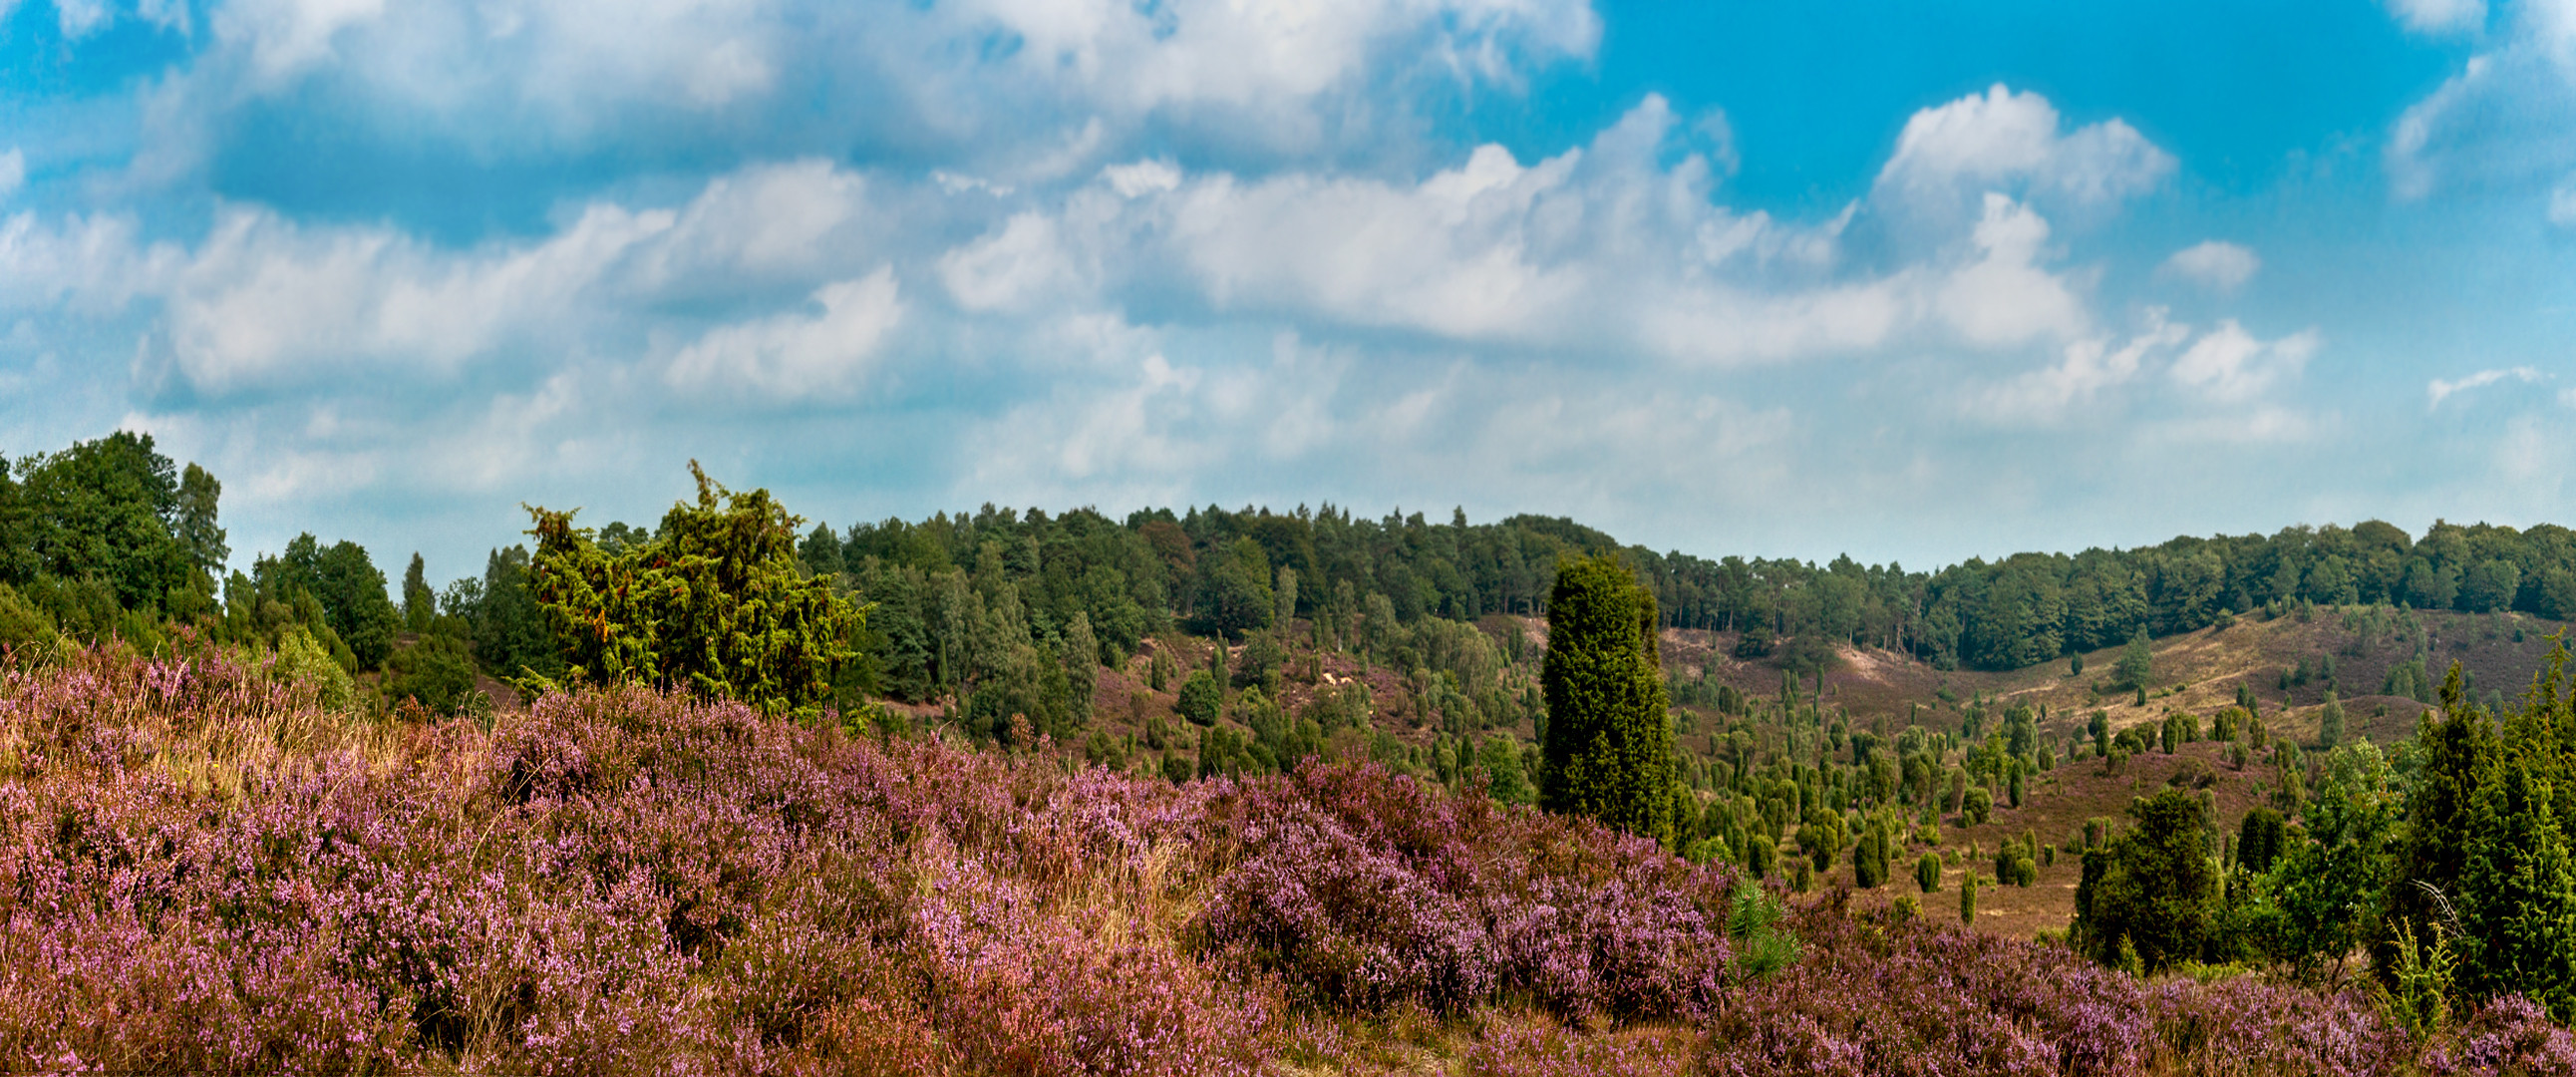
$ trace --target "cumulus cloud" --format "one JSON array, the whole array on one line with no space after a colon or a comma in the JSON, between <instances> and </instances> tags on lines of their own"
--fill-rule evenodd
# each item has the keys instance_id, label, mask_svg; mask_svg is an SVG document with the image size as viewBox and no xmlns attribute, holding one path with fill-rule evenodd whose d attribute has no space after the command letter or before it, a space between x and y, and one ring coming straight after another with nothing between
<instances>
[{"instance_id":1,"label":"cumulus cloud","mask_svg":"<svg viewBox=\"0 0 2576 1077\"><path fill-rule=\"evenodd\" d=\"M1048 301L1066 298L1068 292L1080 286L1079 278L1059 235L1059 228L1054 218L1033 211L1013 215L997 232L940 256L938 274L954 301L967 311L1029 311Z\"/></svg>"},{"instance_id":2,"label":"cumulus cloud","mask_svg":"<svg viewBox=\"0 0 2576 1077\"><path fill-rule=\"evenodd\" d=\"M2553 186L2576 162L2576 5L2562 0L2530 0L2512 7L2490 45L2469 58L2456 75L2402 112L2393 125L2382 158L2394 192L2401 200L2423 199L2447 187L2533 197L2547 213L2556 210Z\"/></svg>"},{"instance_id":3,"label":"cumulus cloud","mask_svg":"<svg viewBox=\"0 0 2576 1077\"><path fill-rule=\"evenodd\" d=\"M2532 383L2542 380L2543 376L2538 370L2527 366L2518 366L2512 368L2483 370L2455 380L2433 379L2427 383L2428 408L2437 408L2447 399L2459 393L2508 380Z\"/></svg>"},{"instance_id":4,"label":"cumulus cloud","mask_svg":"<svg viewBox=\"0 0 2576 1077\"><path fill-rule=\"evenodd\" d=\"M1820 459L1852 471L1851 490L1891 496L1944 462L1896 450L1851 469L1838 437L1903 446L1960 420L1934 393L1865 408L1874 431L1831 416L1908 362L1945 373L2038 367L1985 398L2024 427L2148 399L2163 370L2196 407L2250 417L2304 363L2314 337L2261 341L2231 323L2199 338L2162 320L2106 331L2086 232L2066 215L2110 212L2172 171L2172 160L2115 119L2070 131L2043 97L2000 90L1925 111L1866 197L1805 217L1736 209L1721 194L1735 147L1718 113L1687 117L1650 95L1585 143L1542 157L1482 144L1409 163L1191 155L1122 140L1141 103L1047 130L1045 167L1007 167L930 146L904 164L854 168L791 146L705 176L653 174L564 201L534 227L458 240L381 217L331 223L248 202L214 202L211 224L156 243L130 217L20 214L0 225L0 306L39 321L93 309L99 334L142 340L138 395L173 418L224 415L242 492L279 506L394 486L511 502L586 482L618 490L691 454L734 454L755 475L764 450L809 460L882 460L915 489L1041 504L1174 502L1221 485L1226 496L1335 496L1597 513L1640 498L1780 498L1805 491ZM1383 65L1338 58L1400 39L1505 40L1466 22L1427 29L1429 3L1354 40L1315 38L1273 70L1163 90L1154 109L1306 107ZM392 92L400 71L356 73L360 57L405 56L380 37L426 10L266 0L276 85ZM637 107L715 112L794 82L799 45L709 26L708 51L739 39L769 81L691 83L679 67ZM651 36L672 19L754 19L757 5L671 2L636 10L632 32ZM564 14L530 9L515 26L477 23L507 50ZM1926 241L1891 253L1868 246L1897 214ZM1449 61L1481 79L1520 61L1463 50ZM1922 214L1906 201L1925 189L1964 199L1958 215ZM1080 54L1078 26L1013 55ZM526 94L464 70L459 95ZM1519 26L1555 7L1474 7ZM995 26L1064 13L984 7ZM1235 77L1287 85L1229 97ZM229 46L251 78L254 36Z\"/></svg>"},{"instance_id":5,"label":"cumulus cloud","mask_svg":"<svg viewBox=\"0 0 2576 1077\"><path fill-rule=\"evenodd\" d=\"M2488 8L2483 0L2385 0L2391 14L2412 31L2437 34L2476 29L2485 22Z\"/></svg>"},{"instance_id":6,"label":"cumulus cloud","mask_svg":"<svg viewBox=\"0 0 2576 1077\"><path fill-rule=\"evenodd\" d=\"M136 297L164 286L182 258L172 245L146 242L135 217L116 214L71 214L49 222L32 211L21 211L0 222L0 310L35 312L61 307L91 315L122 310Z\"/></svg>"},{"instance_id":7,"label":"cumulus cloud","mask_svg":"<svg viewBox=\"0 0 2576 1077\"><path fill-rule=\"evenodd\" d=\"M2259 395L2277 381L2298 375L2323 342L2314 329L2266 342L2245 331L2235 319L2226 319L2183 352L2170 369L2170 377L2178 384L2197 391L2212 400L2224 403L2245 402Z\"/></svg>"},{"instance_id":8,"label":"cumulus cloud","mask_svg":"<svg viewBox=\"0 0 2576 1077\"><path fill-rule=\"evenodd\" d=\"M1937 308L1941 316L1969 342L1983 346L2019 344L2044 335L2064 338L2084 331L2088 320L2081 302L2062 279L2039 266L2050 228L2036 213L2001 194L1987 194L1983 216L1971 234L1979 257L1952 273L1938 290Z\"/></svg>"},{"instance_id":9,"label":"cumulus cloud","mask_svg":"<svg viewBox=\"0 0 2576 1077\"><path fill-rule=\"evenodd\" d=\"M578 300L628 249L672 227L670 211L634 212L606 205L593 207L567 228L541 243L453 255L383 226L305 228L264 209L232 206L221 213L204 245L173 273L166 293L166 328L178 368L198 388L220 393L249 386L347 376L351 363L441 373L532 333L559 340L583 330Z\"/></svg>"},{"instance_id":10,"label":"cumulus cloud","mask_svg":"<svg viewBox=\"0 0 2576 1077\"><path fill-rule=\"evenodd\" d=\"M206 133L308 93L330 96L339 107L306 119L355 143L428 141L493 159L550 159L570 149L637 143L749 154L848 153L854 145L937 159L945 171L1011 186L1079 173L1120 148L1186 131L1190 141L1288 154L1327 145L1369 148L1380 131L1410 128L1400 110L1361 100L1389 84L1494 86L1514 93L1537 68L1594 54L1601 22L1585 0L1183 0L1141 6L1120 0L975 0L937 4L795 0L415 0L233 0L212 9L213 50L174 80L173 118L152 128L154 160L197 162Z\"/></svg>"},{"instance_id":11,"label":"cumulus cloud","mask_svg":"<svg viewBox=\"0 0 2576 1077\"><path fill-rule=\"evenodd\" d=\"M2101 394L2134 381L2152 355L2168 354L2191 336L2189 326L2168 321L2164 310L2149 310L2146 327L2123 342L2107 337L2088 337L2065 345L2059 362L1992 387L1977 397L1974 410L1991 421L2006 424L2034 423L2051 426L2066 419L2073 408L2093 403Z\"/></svg>"},{"instance_id":12,"label":"cumulus cloud","mask_svg":"<svg viewBox=\"0 0 2576 1077\"><path fill-rule=\"evenodd\" d=\"M672 362L666 379L676 388L796 398L843 392L854 386L904 313L890 265L865 277L825 284L810 297L820 313L793 312L716 328L681 350Z\"/></svg>"},{"instance_id":13,"label":"cumulus cloud","mask_svg":"<svg viewBox=\"0 0 2576 1077\"><path fill-rule=\"evenodd\" d=\"M2237 244L2216 240L2208 240L2176 252L2163 263L2162 272L2196 283L2218 293L2232 293L2249 280L2260 267L2260 259L2252 250Z\"/></svg>"},{"instance_id":14,"label":"cumulus cloud","mask_svg":"<svg viewBox=\"0 0 2576 1077\"><path fill-rule=\"evenodd\" d=\"M2061 133L2061 115L2047 99L2030 91L2015 93L1999 82L1986 92L1916 112L1901 131L1896 149L1877 177L1878 197L1920 210L1946 209L1965 196L2006 188L2028 192L2026 196L2079 207L2102 207L2148 191L2176 171L2177 161L2120 118L2114 118Z\"/></svg>"}]
</instances>

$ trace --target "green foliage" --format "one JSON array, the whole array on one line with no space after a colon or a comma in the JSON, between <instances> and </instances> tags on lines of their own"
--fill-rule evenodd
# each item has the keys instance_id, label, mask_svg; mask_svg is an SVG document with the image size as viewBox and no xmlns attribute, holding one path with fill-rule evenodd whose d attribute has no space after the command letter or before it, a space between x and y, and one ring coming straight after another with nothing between
<instances>
[{"instance_id":1,"label":"green foliage","mask_svg":"<svg viewBox=\"0 0 2576 1077\"><path fill-rule=\"evenodd\" d=\"M1512 804L1534 804L1537 798L1537 789L1529 780L1519 742L1507 734L1495 733L1486 736L1477 754L1477 762L1484 770L1488 778L1487 792L1493 799ZM1757 871L1756 876L1768 873Z\"/></svg>"},{"instance_id":2,"label":"green foliage","mask_svg":"<svg viewBox=\"0 0 2576 1077\"><path fill-rule=\"evenodd\" d=\"M1200 620L1207 629L1221 636L1238 637L1271 624L1277 610L1271 567L1261 545L1249 537L1236 539L1228 548L1201 562L1206 571L1201 588Z\"/></svg>"},{"instance_id":3,"label":"green foliage","mask_svg":"<svg viewBox=\"0 0 2576 1077\"><path fill-rule=\"evenodd\" d=\"M2258 874L2267 872L2284 851L2287 843L2287 831L2285 821L2281 814L2269 807L2258 806L2248 811L2241 822L2236 849L2238 862L2247 870Z\"/></svg>"},{"instance_id":4,"label":"green foliage","mask_svg":"<svg viewBox=\"0 0 2576 1077\"><path fill-rule=\"evenodd\" d=\"M2107 965L2119 961L2123 946L2131 947L2147 972L2160 970L2176 962L2198 958L2208 933L2214 905L2220 894L2199 801L2179 790L2167 789L2133 802L2128 811L2136 825L2101 848L2087 852L2076 896L2076 917L2069 937L2080 951Z\"/></svg>"},{"instance_id":5,"label":"green foliage","mask_svg":"<svg viewBox=\"0 0 2576 1077\"><path fill-rule=\"evenodd\" d=\"M1748 842L1742 864L1750 878L1757 879L1769 878L1779 867L1779 855L1776 843L1766 834L1756 834Z\"/></svg>"},{"instance_id":6,"label":"green foliage","mask_svg":"<svg viewBox=\"0 0 2576 1077\"><path fill-rule=\"evenodd\" d=\"M284 683L311 693L324 710L344 710L352 706L355 699L354 683L348 671L305 629L299 626L288 630L280 637L271 674Z\"/></svg>"},{"instance_id":7,"label":"green foliage","mask_svg":"<svg viewBox=\"0 0 2576 1077\"><path fill-rule=\"evenodd\" d=\"M2563 1021L2576 1014L2576 893L2576 865L2571 865L2568 834L2576 819L2576 761L2576 697L2566 681L2567 649L2560 641L2521 709L2505 715L2499 730L2486 709L2468 701L2460 668L2454 664L2441 689L2441 719L2421 718L2415 745L2416 774L2406 808L2408 823L2398 856L2408 886L2393 888L2383 921L2409 925L2457 925L2458 987L2471 996L2523 992Z\"/></svg>"},{"instance_id":8,"label":"green foliage","mask_svg":"<svg viewBox=\"0 0 2576 1077\"><path fill-rule=\"evenodd\" d=\"M1203 668L1192 672L1183 682L1177 694L1176 709L1183 717L1200 726L1213 726L1222 711L1223 703L1222 692L1214 676Z\"/></svg>"},{"instance_id":9,"label":"green foliage","mask_svg":"<svg viewBox=\"0 0 2576 1077\"><path fill-rule=\"evenodd\" d=\"M59 638L50 616L23 598L15 589L0 582L0 650L5 650L10 663L24 665L50 660L59 644Z\"/></svg>"},{"instance_id":10,"label":"green foliage","mask_svg":"<svg viewBox=\"0 0 2576 1077\"><path fill-rule=\"evenodd\" d=\"M692 463L698 499L672 507L652 541L622 554L608 554L572 525L572 513L530 507L538 544L532 588L567 656L567 675L577 680L628 681L683 686L709 695L737 699L770 713L818 711L831 694L836 666L850 657L850 642L865 620L825 579L808 577L793 555L798 520L777 505L765 489L737 495L713 483Z\"/></svg>"},{"instance_id":11,"label":"green foliage","mask_svg":"<svg viewBox=\"0 0 2576 1077\"><path fill-rule=\"evenodd\" d=\"M1817 871L1827 870L1849 840L1842 815L1820 809L1811 813L1799 828L1796 835L1797 844Z\"/></svg>"},{"instance_id":12,"label":"green foliage","mask_svg":"<svg viewBox=\"0 0 2576 1077\"><path fill-rule=\"evenodd\" d=\"M468 642L446 634L430 634L399 650L387 661L382 690L389 702L410 698L434 713L453 713L479 697L475 690L475 670Z\"/></svg>"},{"instance_id":13,"label":"green foliage","mask_svg":"<svg viewBox=\"0 0 2576 1077\"><path fill-rule=\"evenodd\" d=\"M2151 645L2144 628L2139 628L2124 646L2114 668L2111 685L2116 688L2128 688L2140 693L2139 704L2144 705L2143 692L2152 680L2153 663Z\"/></svg>"},{"instance_id":14,"label":"green foliage","mask_svg":"<svg viewBox=\"0 0 2576 1077\"><path fill-rule=\"evenodd\" d=\"M797 548L797 560L809 574L828 578L838 576L844 569L841 542L828 525L818 523L812 532L804 538Z\"/></svg>"},{"instance_id":15,"label":"green foliage","mask_svg":"<svg viewBox=\"0 0 2576 1077\"><path fill-rule=\"evenodd\" d=\"M1965 826L1981 825L1990 820L1993 803L1992 793L1985 785L1969 785L1965 791L1961 810Z\"/></svg>"},{"instance_id":16,"label":"green foliage","mask_svg":"<svg viewBox=\"0 0 2576 1077\"><path fill-rule=\"evenodd\" d=\"M1874 889L1884 884L1888 878L1891 839L1885 827L1874 818L1863 830L1860 839L1853 845L1854 872L1855 886L1862 889Z\"/></svg>"},{"instance_id":17,"label":"green foliage","mask_svg":"<svg viewBox=\"0 0 2576 1077\"><path fill-rule=\"evenodd\" d=\"M1915 866L1915 877L1920 891L1927 894L1937 891L1940 886L1943 866L1940 855L1927 850L1919 856Z\"/></svg>"},{"instance_id":18,"label":"green foliage","mask_svg":"<svg viewBox=\"0 0 2576 1077\"><path fill-rule=\"evenodd\" d=\"M427 582L425 572L425 561L416 550L406 569L402 582L401 618L407 632L424 633L430 631L437 615L436 595Z\"/></svg>"},{"instance_id":19,"label":"green foliage","mask_svg":"<svg viewBox=\"0 0 2576 1077\"><path fill-rule=\"evenodd\" d=\"M1589 815L1620 828L1668 842L1673 839L1669 786L1672 782L1672 734L1666 714L1667 699L1654 638L1657 621L1655 599L1620 562L1607 556L1569 562L1560 568L1549 604L1550 634L1542 681L1548 708L1540 802L1551 811Z\"/></svg>"},{"instance_id":20,"label":"green foliage","mask_svg":"<svg viewBox=\"0 0 2576 1077\"><path fill-rule=\"evenodd\" d=\"M2335 962L2378 935L2384 889L2396 866L2396 843L2403 805L2395 777L2380 752L2367 741L2337 749L2328 759L2323 779L2303 812L2305 840L2294 841L2269 871L2282 918L2273 956L2311 970L2324 962Z\"/></svg>"},{"instance_id":21,"label":"green foliage","mask_svg":"<svg viewBox=\"0 0 2576 1077\"><path fill-rule=\"evenodd\" d=\"M2345 712L2336 692L2329 688L2325 694L2320 716L2319 746L2330 751L2341 744L2345 733Z\"/></svg>"},{"instance_id":22,"label":"green foliage","mask_svg":"<svg viewBox=\"0 0 2576 1077\"><path fill-rule=\"evenodd\" d=\"M2458 958L2452 951L2446 929L2438 925L2419 938L2412 924L2400 922L2393 937L2387 979L2379 995L2383 1008L2420 1043L2445 1029L2451 1014L2451 1001L2457 990Z\"/></svg>"},{"instance_id":23,"label":"green foliage","mask_svg":"<svg viewBox=\"0 0 2576 1077\"><path fill-rule=\"evenodd\" d=\"M387 593L385 576L374 566L363 547L345 540L325 548L308 532L291 541L281 555L255 559L252 575L264 592L294 600L295 595L308 595L319 605L325 625L346 645L361 669L377 668L390 656L402 619Z\"/></svg>"},{"instance_id":24,"label":"green foliage","mask_svg":"<svg viewBox=\"0 0 2576 1077\"><path fill-rule=\"evenodd\" d=\"M198 557L211 551L185 546L176 531L182 505L179 475L172 461L156 453L151 435L120 431L106 437L20 460L10 499L9 545L4 581L26 587L42 574L64 579L95 578L106 583L118 608L160 610L167 596L199 573ZM201 483L199 499L212 497Z\"/></svg>"},{"instance_id":25,"label":"green foliage","mask_svg":"<svg viewBox=\"0 0 2576 1077\"><path fill-rule=\"evenodd\" d=\"M182 470L173 520L174 536L188 561L204 578L211 579L222 572L231 552L226 542L226 532L219 524L220 481L193 462Z\"/></svg>"},{"instance_id":26,"label":"green foliage","mask_svg":"<svg viewBox=\"0 0 2576 1077\"><path fill-rule=\"evenodd\" d=\"M532 591L532 559L523 545L490 551L483 577L458 580L450 585L440 599L442 614L463 620L476 658L483 668L505 679L553 679L564 674L563 658L547 622L547 614Z\"/></svg>"},{"instance_id":27,"label":"green foliage","mask_svg":"<svg viewBox=\"0 0 2576 1077\"><path fill-rule=\"evenodd\" d=\"M1748 880L1739 882L1731 895L1727 931L1732 944L1735 975L1742 981L1767 981L1781 970L1797 962L1803 951L1802 941L1781 922L1787 913L1781 902L1758 884Z\"/></svg>"}]
</instances>

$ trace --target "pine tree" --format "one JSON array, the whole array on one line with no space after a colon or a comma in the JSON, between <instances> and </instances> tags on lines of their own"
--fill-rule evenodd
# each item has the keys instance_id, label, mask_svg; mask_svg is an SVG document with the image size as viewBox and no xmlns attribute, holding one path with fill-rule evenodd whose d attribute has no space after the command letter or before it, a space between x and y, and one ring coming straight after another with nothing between
<instances>
[{"instance_id":1,"label":"pine tree","mask_svg":"<svg viewBox=\"0 0 2576 1077\"><path fill-rule=\"evenodd\" d=\"M2345 713L2335 691L2329 688L2325 693L2320 722L2319 744L2321 748L2331 750L2340 744L2344 735Z\"/></svg>"},{"instance_id":2,"label":"pine tree","mask_svg":"<svg viewBox=\"0 0 2576 1077\"><path fill-rule=\"evenodd\" d=\"M426 581L424 561L419 553L415 552L405 573L402 584L402 617L407 630L416 633L427 632L435 616L435 595Z\"/></svg>"},{"instance_id":3,"label":"pine tree","mask_svg":"<svg viewBox=\"0 0 2576 1077\"><path fill-rule=\"evenodd\" d=\"M1653 597L1618 560L1604 556L1569 562L1560 569L1550 597L1548 651L1542 679L1549 717L1545 735L1541 803L1550 811L1588 815L1625 830L1669 842L1673 833L1668 785L1672 780L1672 732L1666 715L1667 697L1656 649L1656 606Z\"/></svg>"}]
</instances>

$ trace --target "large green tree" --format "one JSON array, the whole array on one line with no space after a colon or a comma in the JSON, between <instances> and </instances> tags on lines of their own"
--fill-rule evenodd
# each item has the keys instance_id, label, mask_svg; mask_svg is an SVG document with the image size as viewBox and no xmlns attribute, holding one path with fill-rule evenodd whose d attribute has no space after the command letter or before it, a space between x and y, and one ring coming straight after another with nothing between
<instances>
[{"instance_id":1,"label":"large green tree","mask_svg":"<svg viewBox=\"0 0 2576 1077\"><path fill-rule=\"evenodd\" d=\"M120 431L104 438L75 444L57 453L35 455L19 461L16 505L7 507L25 549L15 560L19 570L71 580L95 576L110 586L122 608L160 610L172 591L188 585L197 563L175 533L181 506L179 475L172 461L156 452L151 435Z\"/></svg>"},{"instance_id":2,"label":"large green tree","mask_svg":"<svg viewBox=\"0 0 2576 1077\"><path fill-rule=\"evenodd\" d=\"M300 592L318 601L327 624L348 647L362 668L378 668L391 655L402 618L387 592L387 580L361 545L344 539L325 548L308 532L289 542L284 552L275 558L258 558L252 575L291 601Z\"/></svg>"},{"instance_id":3,"label":"large green tree","mask_svg":"<svg viewBox=\"0 0 2576 1077\"><path fill-rule=\"evenodd\" d=\"M1656 601L1624 564L1607 555L1566 562L1557 574L1548 609L1549 639L1542 681L1549 719L1545 731L1541 802L1550 811L1589 815L1626 830L1668 842L1672 834L1672 733L1667 716L1667 694L1656 649Z\"/></svg>"},{"instance_id":4,"label":"large green tree","mask_svg":"<svg viewBox=\"0 0 2576 1077\"><path fill-rule=\"evenodd\" d=\"M809 574L796 558L800 519L785 512L765 489L736 494L711 481L693 460L698 498L674 505L651 541L611 554L572 524L573 512L530 507L537 549L532 594L549 614L572 678L603 682L634 681L676 686L745 702L770 713L812 713L831 697L837 666L851 656L851 642L864 623L862 612L836 593L832 579Z\"/></svg>"},{"instance_id":5,"label":"large green tree","mask_svg":"<svg viewBox=\"0 0 2576 1077\"><path fill-rule=\"evenodd\" d=\"M2130 947L2148 972L2198 957L2209 932L2220 884L2209 846L2201 805L2183 791L2169 789L2133 801L2128 812L2137 825L2102 848L2086 852L2076 898L2072 941L2084 953L2108 964Z\"/></svg>"},{"instance_id":6,"label":"large green tree","mask_svg":"<svg viewBox=\"0 0 2576 1077\"><path fill-rule=\"evenodd\" d=\"M226 530L219 525L219 504L222 485L213 475L193 462L183 469L175 505L174 526L175 536L189 561L210 580L221 575L228 561L230 550L226 542Z\"/></svg>"}]
</instances>

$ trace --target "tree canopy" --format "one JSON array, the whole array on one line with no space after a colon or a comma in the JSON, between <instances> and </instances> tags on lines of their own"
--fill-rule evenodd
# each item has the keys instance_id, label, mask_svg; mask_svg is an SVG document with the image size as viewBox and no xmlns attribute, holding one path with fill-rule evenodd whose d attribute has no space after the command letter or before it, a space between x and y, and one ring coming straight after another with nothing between
<instances>
[{"instance_id":1,"label":"tree canopy","mask_svg":"<svg viewBox=\"0 0 2576 1077\"><path fill-rule=\"evenodd\" d=\"M693 460L697 499L673 505L653 538L612 554L571 523L575 512L529 507L538 541L531 592L550 618L572 679L680 685L713 696L741 700L767 712L810 712L831 697L837 668L852 656L851 641L864 623L862 612L837 593L831 578L810 576L797 559L797 528L803 521L782 509L765 488L737 494L711 481Z\"/></svg>"}]
</instances>

